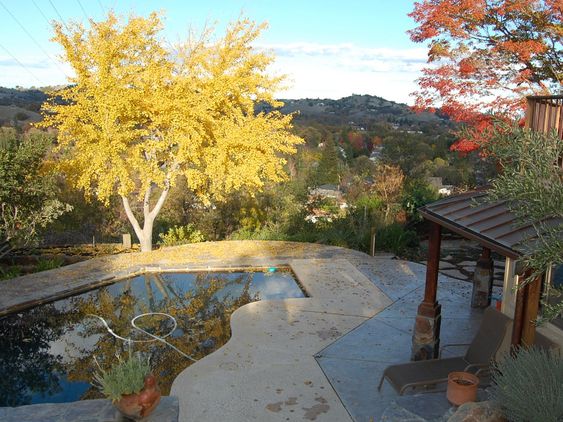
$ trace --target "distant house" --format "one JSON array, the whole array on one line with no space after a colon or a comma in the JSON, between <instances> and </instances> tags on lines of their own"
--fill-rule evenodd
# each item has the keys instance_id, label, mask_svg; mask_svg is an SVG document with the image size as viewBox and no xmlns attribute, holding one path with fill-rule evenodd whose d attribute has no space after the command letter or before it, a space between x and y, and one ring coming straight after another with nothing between
<instances>
[{"instance_id":1,"label":"distant house","mask_svg":"<svg viewBox=\"0 0 563 422\"><path fill-rule=\"evenodd\" d=\"M340 200L344 197L340 189L337 185L325 184L320 186L309 191L309 196L315 196L323 198L332 198Z\"/></svg>"},{"instance_id":2,"label":"distant house","mask_svg":"<svg viewBox=\"0 0 563 422\"><path fill-rule=\"evenodd\" d=\"M337 185L328 184L324 184L309 191L308 204L309 212L305 219L306 221L310 221L316 223L319 221L332 221L345 215L348 205L343 197L343 193Z\"/></svg>"},{"instance_id":3,"label":"distant house","mask_svg":"<svg viewBox=\"0 0 563 422\"><path fill-rule=\"evenodd\" d=\"M383 148L385 148L381 145L376 145L378 146L374 146L369 158L371 161L375 162L381 159L383 155Z\"/></svg>"},{"instance_id":4,"label":"distant house","mask_svg":"<svg viewBox=\"0 0 563 422\"><path fill-rule=\"evenodd\" d=\"M455 187L452 185L443 185L442 181L442 177L428 177L427 179L427 183L432 186L437 190L439 194L446 196L448 196L452 194L454 190Z\"/></svg>"}]
</instances>

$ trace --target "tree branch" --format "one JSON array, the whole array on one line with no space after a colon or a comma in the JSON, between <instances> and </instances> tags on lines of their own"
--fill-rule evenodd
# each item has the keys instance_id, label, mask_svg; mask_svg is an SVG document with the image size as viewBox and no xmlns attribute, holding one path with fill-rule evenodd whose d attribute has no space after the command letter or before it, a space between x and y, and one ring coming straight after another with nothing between
<instances>
[{"instance_id":1,"label":"tree branch","mask_svg":"<svg viewBox=\"0 0 563 422\"><path fill-rule=\"evenodd\" d=\"M146 190L145 193L143 204L143 212L145 217L150 214L150 198L152 190L152 183L149 183L149 185Z\"/></svg>"},{"instance_id":2,"label":"tree branch","mask_svg":"<svg viewBox=\"0 0 563 422\"><path fill-rule=\"evenodd\" d=\"M125 211L128 218L133 227L136 234L140 241L143 237L143 232L138 222L132 211L130 204L126 196L121 196Z\"/></svg>"},{"instance_id":3,"label":"tree branch","mask_svg":"<svg viewBox=\"0 0 563 422\"><path fill-rule=\"evenodd\" d=\"M163 190L155 206L151 212L149 214L152 219L156 218L162 207L169 192L170 187L167 184L166 188Z\"/></svg>"}]
</instances>

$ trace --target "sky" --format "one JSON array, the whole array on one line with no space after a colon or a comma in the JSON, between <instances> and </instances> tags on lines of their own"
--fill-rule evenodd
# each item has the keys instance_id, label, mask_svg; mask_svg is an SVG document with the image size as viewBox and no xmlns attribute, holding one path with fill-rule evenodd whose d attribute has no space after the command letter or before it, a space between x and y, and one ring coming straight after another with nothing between
<instances>
[{"instance_id":1,"label":"sky","mask_svg":"<svg viewBox=\"0 0 563 422\"><path fill-rule=\"evenodd\" d=\"M52 33L50 21L71 20L86 22L88 17L99 22L110 9L125 16L132 13L146 17L153 10L163 11L165 29L161 35L172 43L185 38L189 30L201 31L206 26L214 25L218 36L222 35L228 23L242 16L261 22L266 21L269 25L256 43L256 47L268 49L274 53L276 60L271 69L272 73L287 75L288 89L277 94L279 98L340 98L354 94L369 94L408 104L413 102L409 94L416 90L416 81L427 58L426 45L411 43L406 31L416 26L407 15L413 8L413 1L401 0L161 0L0 0L0 86L9 87L21 86L26 87L64 84L68 75L72 74L71 68L60 60L61 48L50 40Z\"/></svg>"}]
</instances>

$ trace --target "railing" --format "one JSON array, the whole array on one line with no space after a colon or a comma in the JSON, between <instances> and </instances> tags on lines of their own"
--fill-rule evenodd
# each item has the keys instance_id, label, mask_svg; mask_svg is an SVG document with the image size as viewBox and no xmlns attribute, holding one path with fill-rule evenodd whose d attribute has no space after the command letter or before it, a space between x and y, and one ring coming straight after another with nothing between
<instances>
[{"instance_id":1,"label":"railing","mask_svg":"<svg viewBox=\"0 0 563 422\"><path fill-rule=\"evenodd\" d=\"M557 132L560 138L563 138L563 95L557 96L531 96L527 97L526 126L534 130L544 132L548 132L555 129Z\"/></svg>"}]
</instances>

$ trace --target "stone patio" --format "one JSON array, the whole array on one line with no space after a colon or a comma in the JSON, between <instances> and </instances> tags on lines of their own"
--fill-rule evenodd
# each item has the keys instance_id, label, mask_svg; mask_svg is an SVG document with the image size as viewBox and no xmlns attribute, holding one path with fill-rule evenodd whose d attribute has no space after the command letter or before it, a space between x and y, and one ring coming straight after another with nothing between
<instances>
[{"instance_id":1,"label":"stone patio","mask_svg":"<svg viewBox=\"0 0 563 422\"><path fill-rule=\"evenodd\" d=\"M450 409L443 392L399 397L387 383L379 394L376 387L384 367L391 363L409 361L410 344L416 308L423 296L425 265L384 257L371 257L360 252L329 246L285 242L236 241L197 244L165 249L148 254L139 253L104 257L6 282L0 300L0 315L113 281L126 276L143 272L174 269L182 271L250 267L290 266L310 298L255 302L239 308L231 317L232 338L225 346L186 369L174 382L171 393L179 398L179 421L289 421L315 420L319 421L442 420ZM471 284L441 275L438 294L442 309L442 344L468 342L478 326L482 312L470 309ZM17 409L0 408L0 414L8 415ZM54 418L42 421L60 421Z\"/></svg>"}]
</instances>

